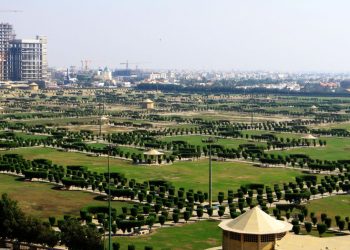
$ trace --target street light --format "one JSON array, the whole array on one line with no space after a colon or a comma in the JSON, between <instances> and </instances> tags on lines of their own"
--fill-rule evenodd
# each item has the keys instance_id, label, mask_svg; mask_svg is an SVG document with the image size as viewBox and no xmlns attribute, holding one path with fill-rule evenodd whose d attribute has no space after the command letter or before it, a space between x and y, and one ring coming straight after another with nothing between
<instances>
[{"instance_id":1,"label":"street light","mask_svg":"<svg viewBox=\"0 0 350 250\"><path fill-rule=\"evenodd\" d=\"M113 146L112 144L109 144L108 147L107 163L108 181L108 250L110 250L112 249L111 242L111 201L110 184L110 156L111 150Z\"/></svg>"},{"instance_id":2,"label":"street light","mask_svg":"<svg viewBox=\"0 0 350 250\"><path fill-rule=\"evenodd\" d=\"M209 137L207 138L202 140L203 143L209 144L209 207L213 206L212 205L212 166L211 149L211 145L216 142L218 141L218 139L214 137Z\"/></svg>"}]
</instances>

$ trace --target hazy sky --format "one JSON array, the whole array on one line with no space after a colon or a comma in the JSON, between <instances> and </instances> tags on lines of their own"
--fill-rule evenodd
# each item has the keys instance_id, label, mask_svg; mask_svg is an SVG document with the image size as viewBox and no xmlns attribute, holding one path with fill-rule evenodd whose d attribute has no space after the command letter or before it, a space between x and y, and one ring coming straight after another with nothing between
<instances>
[{"instance_id":1,"label":"hazy sky","mask_svg":"<svg viewBox=\"0 0 350 250\"><path fill-rule=\"evenodd\" d=\"M49 44L49 65L56 66L80 65L80 59L90 59L94 66L122 67L119 63L128 59L131 62L145 62L142 66L148 68L238 70L325 71L350 71L350 0L344 0L0 0L0 10L16 9L24 11L20 13L0 12L0 22L9 22L13 24L18 38L30 38L38 34L47 35Z\"/></svg>"}]
</instances>

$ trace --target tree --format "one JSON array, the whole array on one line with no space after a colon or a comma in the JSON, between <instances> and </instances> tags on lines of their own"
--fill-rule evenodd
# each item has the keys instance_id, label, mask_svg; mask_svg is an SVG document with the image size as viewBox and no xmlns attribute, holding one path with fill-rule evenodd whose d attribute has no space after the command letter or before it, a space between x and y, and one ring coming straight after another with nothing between
<instances>
[{"instance_id":1,"label":"tree","mask_svg":"<svg viewBox=\"0 0 350 250\"><path fill-rule=\"evenodd\" d=\"M308 233L310 233L312 229L312 224L310 222L306 222L304 223L305 229L307 232Z\"/></svg>"},{"instance_id":2,"label":"tree","mask_svg":"<svg viewBox=\"0 0 350 250\"><path fill-rule=\"evenodd\" d=\"M224 214L225 210L219 209L218 212L219 217L221 218Z\"/></svg>"},{"instance_id":3,"label":"tree","mask_svg":"<svg viewBox=\"0 0 350 250\"><path fill-rule=\"evenodd\" d=\"M164 215L160 215L158 218L158 220L161 225L162 226L163 226L166 220L166 217Z\"/></svg>"},{"instance_id":4,"label":"tree","mask_svg":"<svg viewBox=\"0 0 350 250\"><path fill-rule=\"evenodd\" d=\"M154 216L148 216L146 220L146 223L145 223L148 227L149 228L149 232L151 232L152 227L154 224L155 220Z\"/></svg>"},{"instance_id":5,"label":"tree","mask_svg":"<svg viewBox=\"0 0 350 250\"><path fill-rule=\"evenodd\" d=\"M325 224L317 224L317 228L320 238L324 232L325 233L327 229L327 225Z\"/></svg>"},{"instance_id":6,"label":"tree","mask_svg":"<svg viewBox=\"0 0 350 250\"><path fill-rule=\"evenodd\" d=\"M184 219L186 222L187 223L191 216L191 215L190 211L184 211L184 215L183 213Z\"/></svg>"},{"instance_id":7,"label":"tree","mask_svg":"<svg viewBox=\"0 0 350 250\"><path fill-rule=\"evenodd\" d=\"M293 228L292 229L295 234L299 234L300 232L300 225L293 225Z\"/></svg>"},{"instance_id":8,"label":"tree","mask_svg":"<svg viewBox=\"0 0 350 250\"><path fill-rule=\"evenodd\" d=\"M83 249L90 250L98 250L103 249L103 244L101 239L101 235L100 235L95 227L81 225L79 221L73 218L68 219L63 221L60 226L61 234L61 239L62 243L66 245L70 250L79 250Z\"/></svg>"},{"instance_id":9,"label":"tree","mask_svg":"<svg viewBox=\"0 0 350 250\"><path fill-rule=\"evenodd\" d=\"M197 216L199 219L202 218L203 214L203 209L201 208L197 208L196 213L197 211Z\"/></svg>"},{"instance_id":10,"label":"tree","mask_svg":"<svg viewBox=\"0 0 350 250\"><path fill-rule=\"evenodd\" d=\"M172 217L174 222L174 223L178 223L179 221L179 214L177 213L173 213Z\"/></svg>"},{"instance_id":11,"label":"tree","mask_svg":"<svg viewBox=\"0 0 350 250\"><path fill-rule=\"evenodd\" d=\"M339 220L338 225L340 231L344 230L345 226L345 221L343 220Z\"/></svg>"},{"instance_id":12,"label":"tree","mask_svg":"<svg viewBox=\"0 0 350 250\"><path fill-rule=\"evenodd\" d=\"M318 221L317 217L312 217L311 219L314 226L317 224L317 219Z\"/></svg>"},{"instance_id":13,"label":"tree","mask_svg":"<svg viewBox=\"0 0 350 250\"><path fill-rule=\"evenodd\" d=\"M112 246L113 250L119 250L120 248L120 243L114 242L113 242Z\"/></svg>"},{"instance_id":14,"label":"tree","mask_svg":"<svg viewBox=\"0 0 350 250\"><path fill-rule=\"evenodd\" d=\"M213 214L213 208L212 207L208 207L207 210L208 215L210 218Z\"/></svg>"},{"instance_id":15,"label":"tree","mask_svg":"<svg viewBox=\"0 0 350 250\"><path fill-rule=\"evenodd\" d=\"M56 218L54 217L49 217L49 222L51 226L54 226L55 222L56 222Z\"/></svg>"},{"instance_id":16,"label":"tree","mask_svg":"<svg viewBox=\"0 0 350 250\"><path fill-rule=\"evenodd\" d=\"M332 223L332 219L327 217L324 222L326 224L327 228L330 228Z\"/></svg>"}]
</instances>

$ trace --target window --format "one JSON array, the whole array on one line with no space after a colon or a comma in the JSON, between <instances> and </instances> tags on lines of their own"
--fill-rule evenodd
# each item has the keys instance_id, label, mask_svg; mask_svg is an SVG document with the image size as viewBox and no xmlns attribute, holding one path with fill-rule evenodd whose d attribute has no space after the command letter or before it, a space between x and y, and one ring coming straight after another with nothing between
<instances>
[{"instance_id":1,"label":"window","mask_svg":"<svg viewBox=\"0 0 350 250\"><path fill-rule=\"evenodd\" d=\"M230 239L240 241L241 239L241 234L236 233L232 232L230 234Z\"/></svg>"},{"instance_id":2,"label":"window","mask_svg":"<svg viewBox=\"0 0 350 250\"><path fill-rule=\"evenodd\" d=\"M244 237L244 242L258 242L258 236L256 235L245 234Z\"/></svg>"},{"instance_id":3,"label":"window","mask_svg":"<svg viewBox=\"0 0 350 250\"><path fill-rule=\"evenodd\" d=\"M266 235L261 235L261 242L274 242L275 240L275 234L270 234Z\"/></svg>"}]
</instances>

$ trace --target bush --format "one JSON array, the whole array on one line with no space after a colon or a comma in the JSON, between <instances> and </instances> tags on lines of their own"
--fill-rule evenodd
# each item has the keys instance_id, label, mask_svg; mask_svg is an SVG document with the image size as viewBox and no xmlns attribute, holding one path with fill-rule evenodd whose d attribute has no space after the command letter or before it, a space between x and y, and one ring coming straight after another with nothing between
<instances>
[{"instance_id":1,"label":"bush","mask_svg":"<svg viewBox=\"0 0 350 250\"><path fill-rule=\"evenodd\" d=\"M330 218L326 218L324 222L326 223L324 224L328 227L326 228L329 228L331 227L332 219Z\"/></svg>"},{"instance_id":2,"label":"bush","mask_svg":"<svg viewBox=\"0 0 350 250\"><path fill-rule=\"evenodd\" d=\"M345 226L345 221L343 220L339 220L338 222L338 226L340 231L344 230Z\"/></svg>"},{"instance_id":3,"label":"bush","mask_svg":"<svg viewBox=\"0 0 350 250\"><path fill-rule=\"evenodd\" d=\"M112 245L113 250L119 250L120 248L120 243L114 242Z\"/></svg>"},{"instance_id":4,"label":"bush","mask_svg":"<svg viewBox=\"0 0 350 250\"><path fill-rule=\"evenodd\" d=\"M128 250L135 250L135 245L128 245Z\"/></svg>"},{"instance_id":5,"label":"bush","mask_svg":"<svg viewBox=\"0 0 350 250\"><path fill-rule=\"evenodd\" d=\"M298 225L294 225L292 229L295 234L299 234L300 232L300 226Z\"/></svg>"},{"instance_id":6,"label":"bush","mask_svg":"<svg viewBox=\"0 0 350 250\"><path fill-rule=\"evenodd\" d=\"M325 224L317 224L317 229L320 236L321 237L323 233L325 233L327 229L327 225Z\"/></svg>"},{"instance_id":7,"label":"bush","mask_svg":"<svg viewBox=\"0 0 350 250\"><path fill-rule=\"evenodd\" d=\"M54 226L55 222L56 222L56 218L54 217L49 217L49 222L51 226Z\"/></svg>"},{"instance_id":8,"label":"bush","mask_svg":"<svg viewBox=\"0 0 350 250\"><path fill-rule=\"evenodd\" d=\"M305 227L305 230L309 233L310 233L312 229L312 224L310 222L306 222L304 223Z\"/></svg>"}]
</instances>

